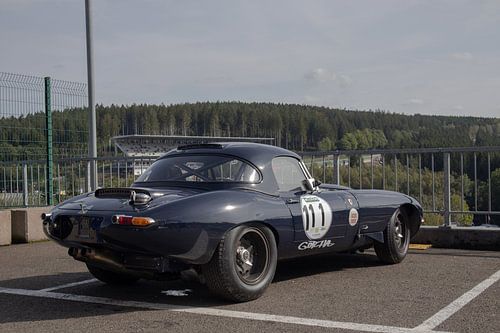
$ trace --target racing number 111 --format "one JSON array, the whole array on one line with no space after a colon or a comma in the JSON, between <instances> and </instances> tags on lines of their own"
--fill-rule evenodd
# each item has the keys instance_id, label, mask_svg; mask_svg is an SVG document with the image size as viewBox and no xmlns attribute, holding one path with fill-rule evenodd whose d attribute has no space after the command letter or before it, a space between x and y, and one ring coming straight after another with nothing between
<instances>
[{"instance_id":1,"label":"racing number 111","mask_svg":"<svg viewBox=\"0 0 500 333\"><path fill-rule=\"evenodd\" d=\"M316 214L322 213L321 214L321 226L324 227L325 225L325 214L324 209L322 203L320 203L317 205L313 206L312 202L310 205L305 204L302 209L306 217L306 230L310 230L310 228L314 228L316 223ZM312 222L310 225L310 221ZM311 219L310 217L311 214Z\"/></svg>"}]
</instances>

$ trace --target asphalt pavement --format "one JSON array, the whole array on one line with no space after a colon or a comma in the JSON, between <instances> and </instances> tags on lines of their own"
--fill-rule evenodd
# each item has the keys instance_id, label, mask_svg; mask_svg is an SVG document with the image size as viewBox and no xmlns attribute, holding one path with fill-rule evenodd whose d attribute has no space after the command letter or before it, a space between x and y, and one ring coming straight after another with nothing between
<instances>
[{"instance_id":1,"label":"asphalt pavement","mask_svg":"<svg viewBox=\"0 0 500 333\"><path fill-rule=\"evenodd\" d=\"M500 332L500 252L439 249L412 250L402 264L381 265L372 251L361 254L340 254L305 258L278 263L278 269L274 281L262 297L252 302L233 304L217 299L203 285L182 281L159 282L142 280L133 286L123 287L108 286L96 280L88 273L84 264L76 261L67 255L67 250L51 242L36 243L0 247L0 332L41 331L59 332L78 331L123 332L267 332L410 332L419 331Z\"/></svg>"}]
</instances>

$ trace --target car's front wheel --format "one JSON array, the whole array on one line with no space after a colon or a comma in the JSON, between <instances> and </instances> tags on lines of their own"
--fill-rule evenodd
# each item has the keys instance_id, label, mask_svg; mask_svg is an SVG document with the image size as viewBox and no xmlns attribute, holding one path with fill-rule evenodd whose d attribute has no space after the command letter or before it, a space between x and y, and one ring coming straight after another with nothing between
<instances>
[{"instance_id":1,"label":"car's front wheel","mask_svg":"<svg viewBox=\"0 0 500 333\"><path fill-rule=\"evenodd\" d=\"M128 285L133 284L139 280L139 278L132 276L121 274L103 269L102 268L86 263L87 267L89 271L94 277L103 282L108 284L117 285Z\"/></svg>"},{"instance_id":2,"label":"car's front wheel","mask_svg":"<svg viewBox=\"0 0 500 333\"><path fill-rule=\"evenodd\" d=\"M259 225L243 225L235 228L226 233L209 263L203 266L203 272L208 288L213 292L226 299L239 302L249 301L260 297L272 281L275 273L277 260L277 247L273 233L269 228Z\"/></svg>"},{"instance_id":3,"label":"car's front wheel","mask_svg":"<svg viewBox=\"0 0 500 333\"><path fill-rule=\"evenodd\" d=\"M374 247L376 253L380 261L387 264L393 264L401 262L405 257L409 247L410 237L409 220L404 210L398 208L389 221L384 232L384 243L375 242Z\"/></svg>"}]
</instances>

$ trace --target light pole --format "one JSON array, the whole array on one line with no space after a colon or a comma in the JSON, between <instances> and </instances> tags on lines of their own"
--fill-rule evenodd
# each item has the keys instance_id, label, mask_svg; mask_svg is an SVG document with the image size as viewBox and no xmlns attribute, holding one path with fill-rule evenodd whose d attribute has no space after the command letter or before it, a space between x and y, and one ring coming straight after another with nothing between
<instances>
[{"instance_id":1,"label":"light pole","mask_svg":"<svg viewBox=\"0 0 500 333\"><path fill-rule=\"evenodd\" d=\"M96 115L94 97L94 91L93 49L92 45L93 39L92 32L91 9L91 0L85 0L86 35L87 65L88 87L88 120L89 126L88 149L88 155L89 159L88 168L88 191L94 191L97 187L97 167L96 163L97 153L96 124Z\"/></svg>"}]
</instances>

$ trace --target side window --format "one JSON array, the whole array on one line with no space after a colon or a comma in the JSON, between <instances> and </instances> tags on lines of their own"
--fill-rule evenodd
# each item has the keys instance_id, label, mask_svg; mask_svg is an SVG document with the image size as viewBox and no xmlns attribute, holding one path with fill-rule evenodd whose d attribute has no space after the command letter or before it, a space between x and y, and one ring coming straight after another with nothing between
<instances>
[{"instance_id":1,"label":"side window","mask_svg":"<svg viewBox=\"0 0 500 333\"><path fill-rule=\"evenodd\" d=\"M302 189L302 181L306 178L302 170L299 165L299 161L293 158L289 157L277 157L272 160L272 166L273 172L277 182L280 192L301 191Z\"/></svg>"}]
</instances>

